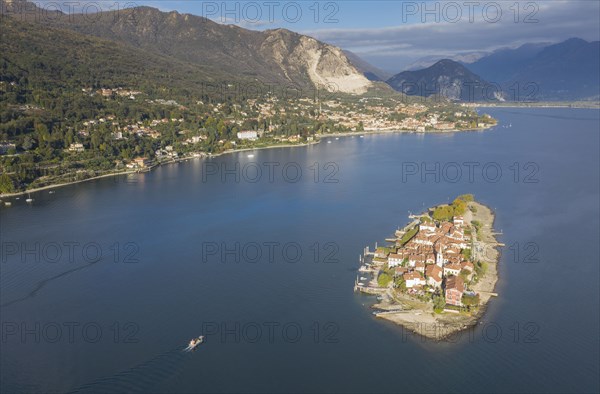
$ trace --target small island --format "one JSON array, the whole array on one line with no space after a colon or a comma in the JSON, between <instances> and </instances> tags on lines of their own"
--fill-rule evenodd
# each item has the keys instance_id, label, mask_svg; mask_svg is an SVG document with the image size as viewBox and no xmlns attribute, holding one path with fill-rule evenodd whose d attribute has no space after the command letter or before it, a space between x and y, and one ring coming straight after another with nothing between
<instances>
[{"instance_id":1,"label":"small island","mask_svg":"<svg viewBox=\"0 0 600 394\"><path fill-rule=\"evenodd\" d=\"M490 208L475 201L473 195L466 194L456 198L451 204L434 207L422 214L409 216L412 222L395 232L395 236L386 240L390 246L376 247L374 253L365 248L354 291L377 295L378 303L372 306L376 316L396 323L415 333L434 340L441 340L476 324L490 298L497 295L494 290L497 279L498 247L503 245L497 242L493 228L494 214Z\"/></svg>"}]
</instances>

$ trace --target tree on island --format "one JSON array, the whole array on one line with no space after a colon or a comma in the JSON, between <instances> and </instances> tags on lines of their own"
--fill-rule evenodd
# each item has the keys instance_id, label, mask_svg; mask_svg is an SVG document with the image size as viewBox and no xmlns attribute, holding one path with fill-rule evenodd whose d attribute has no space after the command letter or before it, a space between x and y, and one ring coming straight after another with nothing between
<instances>
[{"instance_id":1,"label":"tree on island","mask_svg":"<svg viewBox=\"0 0 600 394\"><path fill-rule=\"evenodd\" d=\"M465 283L468 283L469 281L469 277L471 276L471 272L469 270L463 269L460 272L459 276L462 278Z\"/></svg>"},{"instance_id":2,"label":"tree on island","mask_svg":"<svg viewBox=\"0 0 600 394\"><path fill-rule=\"evenodd\" d=\"M402 276L399 276L394 279L394 284L396 288L402 292L406 291L406 282Z\"/></svg>"},{"instance_id":3,"label":"tree on island","mask_svg":"<svg viewBox=\"0 0 600 394\"><path fill-rule=\"evenodd\" d=\"M468 295L464 294L466 295L463 295L461 300L462 304L470 310L474 307L478 306L480 302L480 299L479 294L473 295L475 296Z\"/></svg>"},{"instance_id":4,"label":"tree on island","mask_svg":"<svg viewBox=\"0 0 600 394\"><path fill-rule=\"evenodd\" d=\"M380 273L377 279L378 285L381 287L387 287L392 280L392 278L388 273L384 272Z\"/></svg>"},{"instance_id":5,"label":"tree on island","mask_svg":"<svg viewBox=\"0 0 600 394\"><path fill-rule=\"evenodd\" d=\"M463 215L466 211L467 207L467 203L460 199L458 198L453 201L452 206L453 212L453 216L458 216Z\"/></svg>"},{"instance_id":6,"label":"tree on island","mask_svg":"<svg viewBox=\"0 0 600 394\"><path fill-rule=\"evenodd\" d=\"M457 197L456 200L461 200L465 202L473 202L474 200L474 195L472 194L464 194Z\"/></svg>"},{"instance_id":7,"label":"tree on island","mask_svg":"<svg viewBox=\"0 0 600 394\"><path fill-rule=\"evenodd\" d=\"M474 196L471 194L465 194L459 196L453 200L452 204L448 205L443 205L439 206L434 210L433 215L433 219L437 221L450 221L455 216L460 216L464 214L467 209L467 203L474 201Z\"/></svg>"},{"instance_id":8,"label":"tree on island","mask_svg":"<svg viewBox=\"0 0 600 394\"><path fill-rule=\"evenodd\" d=\"M451 206L447 205L441 205L443 206L438 206L434 211L433 215L433 219L437 221L447 221L451 220L454 215L454 210Z\"/></svg>"},{"instance_id":9,"label":"tree on island","mask_svg":"<svg viewBox=\"0 0 600 394\"><path fill-rule=\"evenodd\" d=\"M441 313L443 310L446 304L445 299L443 295L442 295L437 294L433 296L434 311L437 313Z\"/></svg>"}]
</instances>

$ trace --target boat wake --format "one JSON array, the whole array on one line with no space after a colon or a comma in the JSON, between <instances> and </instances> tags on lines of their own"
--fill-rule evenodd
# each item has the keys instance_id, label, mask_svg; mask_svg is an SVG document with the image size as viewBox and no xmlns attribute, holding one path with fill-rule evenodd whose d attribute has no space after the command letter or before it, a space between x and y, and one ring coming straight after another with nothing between
<instances>
[{"instance_id":1,"label":"boat wake","mask_svg":"<svg viewBox=\"0 0 600 394\"><path fill-rule=\"evenodd\" d=\"M49 278L39 281L30 292L28 292L25 296L0 304L0 308L2 308L24 301L34 297L49 283L68 275L92 266L103 260L99 260L90 262L76 268L71 269L55 275Z\"/></svg>"},{"instance_id":2,"label":"boat wake","mask_svg":"<svg viewBox=\"0 0 600 394\"><path fill-rule=\"evenodd\" d=\"M101 378L88 384L83 385L72 391L71 393L138 393L156 392L157 388L169 381L176 378L182 370L185 361L189 357L178 349L174 349L143 363L137 365L129 369L104 378Z\"/></svg>"}]
</instances>

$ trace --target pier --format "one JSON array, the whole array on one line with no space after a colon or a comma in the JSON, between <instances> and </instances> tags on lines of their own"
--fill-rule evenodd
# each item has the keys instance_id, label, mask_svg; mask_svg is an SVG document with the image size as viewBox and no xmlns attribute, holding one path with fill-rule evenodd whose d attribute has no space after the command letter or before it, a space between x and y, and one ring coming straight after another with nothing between
<instances>
[{"instance_id":1,"label":"pier","mask_svg":"<svg viewBox=\"0 0 600 394\"><path fill-rule=\"evenodd\" d=\"M488 295L492 297L498 297L498 293L493 292L479 291L479 294L486 295Z\"/></svg>"},{"instance_id":2,"label":"pier","mask_svg":"<svg viewBox=\"0 0 600 394\"><path fill-rule=\"evenodd\" d=\"M387 288L382 288L370 286L360 285L357 280L355 283L354 290L356 292L360 292L368 294L374 294L378 295L385 294L387 290Z\"/></svg>"},{"instance_id":3,"label":"pier","mask_svg":"<svg viewBox=\"0 0 600 394\"><path fill-rule=\"evenodd\" d=\"M360 292L368 294L378 295L386 293L387 288L381 288L377 286L373 286L373 284L376 284L376 276L379 271L378 265L373 263L372 259L376 254L370 250L368 245L363 250L363 255L359 255L359 260L360 266L358 271L362 273L369 273L374 275L374 279L371 279L370 284L366 285L359 283L359 277L356 278L354 288L354 292ZM375 249L378 247L376 242Z\"/></svg>"},{"instance_id":4,"label":"pier","mask_svg":"<svg viewBox=\"0 0 600 394\"><path fill-rule=\"evenodd\" d=\"M407 314L413 312L414 312L414 310L410 310L396 309L397 310L392 310L377 312L375 314L376 317L379 317L387 315L392 315L402 313Z\"/></svg>"}]
</instances>

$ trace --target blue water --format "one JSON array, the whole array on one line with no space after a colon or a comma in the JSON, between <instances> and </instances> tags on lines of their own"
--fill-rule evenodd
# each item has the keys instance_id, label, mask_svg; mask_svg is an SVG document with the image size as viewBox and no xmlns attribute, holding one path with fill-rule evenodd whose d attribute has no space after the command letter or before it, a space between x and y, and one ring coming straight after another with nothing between
<instances>
[{"instance_id":1,"label":"blue water","mask_svg":"<svg viewBox=\"0 0 600 394\"><path fill-rule=\"evenodd\" d=\"M12 198L13 206L0 208L1 263L0 268L0 309L2 325L1 392L297 392L599 392L599 177L600 119L598 110L554 109L489 109L501 124L490 131L436 135L396 134L334 139L315 146L247 152L165 166L149 173L90 182L33 194L33 205ZM407 214L449 200L467 192L494 209L503 247L496 290L500 296L492 300L480 326L446 342L430 342L373 317L368 307L372 299L352 292L360 252L407 223ZM181 353L191 337L207 333L207 342L191 353ZM275 169L269 180L268 166ZM470 179L468 165L475 169ZM258 180L256 167L263 169Z\"/></svg>"}]
</instances>

